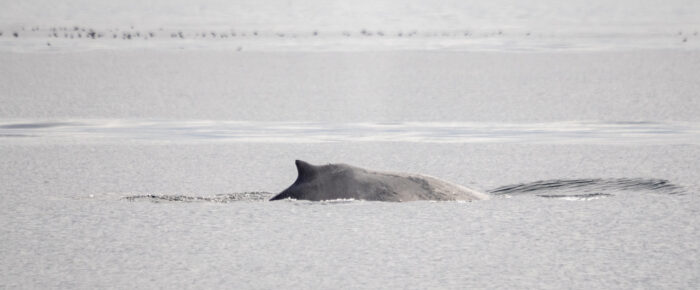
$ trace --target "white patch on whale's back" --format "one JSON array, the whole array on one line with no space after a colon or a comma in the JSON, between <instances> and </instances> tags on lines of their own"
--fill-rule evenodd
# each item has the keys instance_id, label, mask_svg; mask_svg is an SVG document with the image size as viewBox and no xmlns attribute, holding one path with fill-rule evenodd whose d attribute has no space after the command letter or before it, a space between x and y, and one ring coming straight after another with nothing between
<instances>
[{"instance_id":1,"label":"white patch on whale's back","mask_svg":"<svg viewBox=\"0 0 700 290\"><path fill-rule=\"evenodd\" d=\"M458 184L443 180L433 176L423 174L381 171L370 170L349 165L347 165L356 169L362 170L370 174L393 176L410 179L420 179L424 180L430 184L434 191L445 194L450 197L449 200L461 201L482 200L486 200L490 199L490 195Z\"/></svg>"},{"instance_id":2,"label":"white patch on whale's back","mask_svg":"<svg viewBox=\"0 0 700 290\"><path fill-rule=\"evenodd\" d=\"M435 187L436 190L454 195L454 200L488 200L490 197L486 194L466 187L461 185L443 180L433 176L421 174L410 174L407 176L422 178L429 181L431 185Z\"/></svg>"}]
</instances>

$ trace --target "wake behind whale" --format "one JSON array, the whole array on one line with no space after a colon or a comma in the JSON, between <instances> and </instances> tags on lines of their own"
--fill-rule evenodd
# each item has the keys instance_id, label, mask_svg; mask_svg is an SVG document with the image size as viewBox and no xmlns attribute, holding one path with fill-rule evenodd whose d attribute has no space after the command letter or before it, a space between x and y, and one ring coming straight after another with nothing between
<instances>
[{"instance_id":1,"label":"wake behind whale","mask_svg":"<svg viewBox=\"0 0 700 290\"><path fill-rule=\"evenodd\" d=\"M664 179L644 178L596 178L539 180L532 182L507 185L488 190L486 194L455 184L425 175L374 171L343 164L330 164L322 166L315 166L297 159L296 164L299 176L291 186L278 194L262 191L221 194L213 196L154 194L131 195L123 198L129 201L147 200L154 202L204 202L225 203L243 201L260 201L290 199L301 199L317 201L347 199L377 201L405 201L428 200L438 201L483 200L492 197L509 197L529 195L545 198L576 200L588 200L614 196L621 193L650 193L671 195L684 193L684 189Z\"/></svg>"},{"instance_id":2,"label":"wake behind whale","mask_svg":"<svg viewBox=\"0 0 700 290\"><path fill-rule=\"evenodd\" d=\"M674 184L667 180L661 179L629 178L587 178L585 179L558 179L546 180L502 186L488 191L493 196L502 196L509 197L513 196L532 195L545 198L555 198L575 200L582 200L595 199L613 196L620 193L651 193L672 195L683 193L683 188Z\"/></svg>"},{"instance_id":3,"label":"wake behind whale","mask_svg":"<svg viewBox=\"0 0 700 290\"><path fill-rule=\"evenodd\" d=\"M258 191L254 192L242 192L226 194L219 194L212 196L182 195L156 194L146 194L126 196L123 199L130 201L148 200L154 202L202 202L223 203L227 203L241 201L266 201L274 194L267 192Z\"/></svg>"}]
</instances>

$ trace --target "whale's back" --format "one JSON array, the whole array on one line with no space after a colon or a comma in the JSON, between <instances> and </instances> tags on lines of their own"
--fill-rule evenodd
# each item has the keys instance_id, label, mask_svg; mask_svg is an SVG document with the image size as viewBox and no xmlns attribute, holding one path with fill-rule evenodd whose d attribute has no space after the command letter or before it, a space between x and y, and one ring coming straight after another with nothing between
<instances>
[{"instance_id":1,"label":"whale's back","mask_svg":"<svg viewBox=\"0 0 700 290\"><path fill-rule=\"evenodd\" d=\"M379 201L398 201L436 200L440 201L461 200L466 201L488 199L488 195L427 175L375 171L344 164L331 164L320 166L314 166L302 161L296 160L299 175L295 183L270 200L274 200L287 198L311 200L355 199Z\"/></svg>"}]
</instances>

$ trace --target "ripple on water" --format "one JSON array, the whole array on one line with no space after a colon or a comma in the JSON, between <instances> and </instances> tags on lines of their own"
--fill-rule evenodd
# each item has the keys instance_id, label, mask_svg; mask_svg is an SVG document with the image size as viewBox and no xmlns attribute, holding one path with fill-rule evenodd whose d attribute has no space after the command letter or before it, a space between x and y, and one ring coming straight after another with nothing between
<instances>
[{"instance_id":1,"label":"ripple on water","mask_svg":"<svg viewBox=\"0 0 700 290\"><path fill-rule=\"evenodd\" d=\"M0 136L6 138L31 136L46 141L118 140L185 142L251 142L284 143L353 142L403 142L426 143L526 143L549 144L700 144L700 124L691 122L559 122L537 123L438 122L352 123L286 122L208 121L197 120L185 121L135 120L86 120L78 122L73 121L53 122L38 121L34 122L0 122Z\"/></svg>"}]
</instances>

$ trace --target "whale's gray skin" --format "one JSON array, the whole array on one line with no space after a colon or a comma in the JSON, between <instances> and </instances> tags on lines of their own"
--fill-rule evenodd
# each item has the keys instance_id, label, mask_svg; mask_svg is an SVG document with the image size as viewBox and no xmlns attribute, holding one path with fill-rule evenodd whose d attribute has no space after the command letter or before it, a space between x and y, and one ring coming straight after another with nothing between
<instances>
[{"instance_id":1,"label":"whale's gray skin","mask_svg":"<svg viewBox=\"0 0 700 290\"><path fill-rule=\"evenodd\" d=\"M488 199L488 195L432 177L418 174L383 172L369 170L344 164L331 164L319 166L315 166L300 160L295 160L298 176L295 182L289 187L269 200L271 201L289 198L316 201L340 199L350 199L380 201L392 201L396 202L407 201L428 200L449 201L460 200L467 201Z\"/></svg>"}]
</instances>

